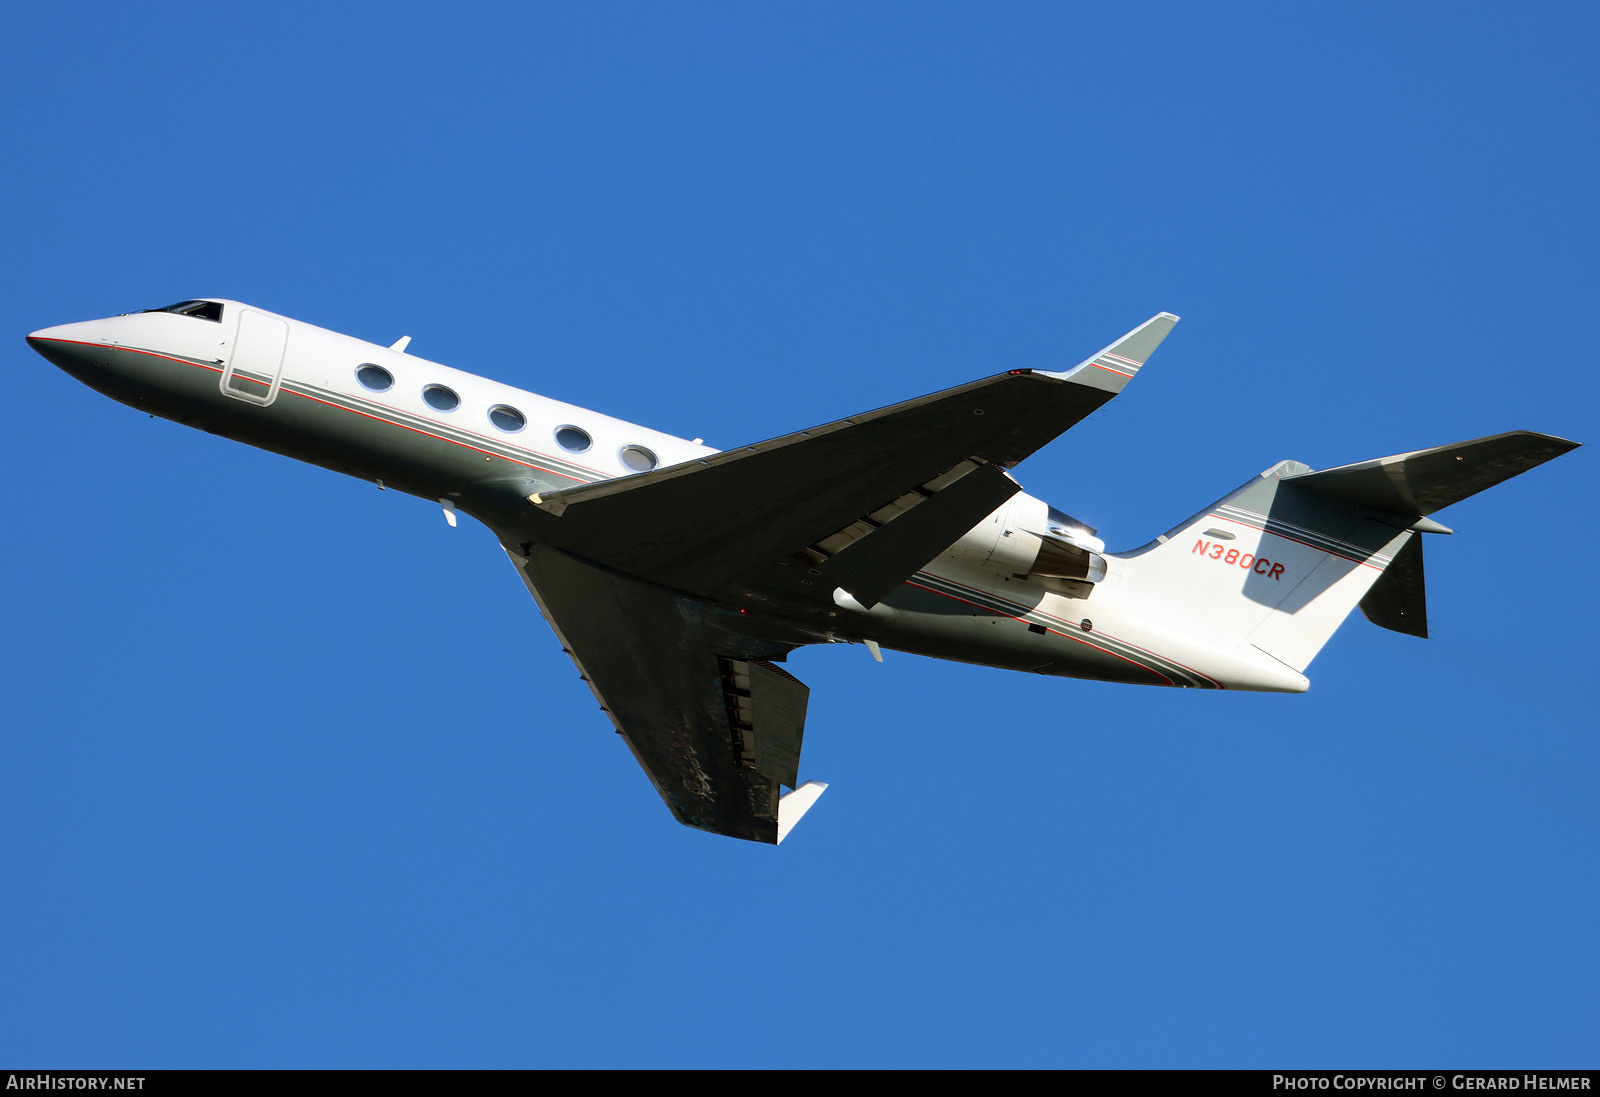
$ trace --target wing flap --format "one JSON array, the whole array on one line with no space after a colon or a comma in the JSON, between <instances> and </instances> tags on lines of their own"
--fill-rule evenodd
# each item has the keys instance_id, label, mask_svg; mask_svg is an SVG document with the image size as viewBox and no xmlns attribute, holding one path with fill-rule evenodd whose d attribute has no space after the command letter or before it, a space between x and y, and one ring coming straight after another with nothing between
<instances>
[{"instance_id":1,"label":"wing flap","mask_svg":"<svg viewBox=\"0 0 1600 1097\"><path fill-rule=\"evenodd\" d=\"M1020 486L997 467L988 464L976 467L942 489L891 517L885 524L846 544L820 568L831 584L847 590L862 606L874 606L1018 491Z\"/></svg>"},{"instance_id":2,"label":"wing flap","mask_svg":"<svg viewBox=\"0 0 1600 1097\"><path fill-rule=\"evenodd\" d=\"M723 691L729 714L734 751L743 765L791 789L798 787L798 769L809 690L803 683L766 660L719 658L723 673Z\"/></svg>"}]
</instances>

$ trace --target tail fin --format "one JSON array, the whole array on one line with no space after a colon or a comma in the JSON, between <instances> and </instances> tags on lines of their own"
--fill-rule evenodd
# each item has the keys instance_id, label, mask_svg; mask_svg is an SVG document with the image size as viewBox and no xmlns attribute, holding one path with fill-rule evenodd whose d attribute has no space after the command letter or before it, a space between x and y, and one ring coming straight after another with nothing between
<instances>
[{"instance_id":1,"label":"tail fin","mask_svg":"<svg viewBox=\"0 0 1600 1097\"><path fill-rule=\"evenodd\" d=\"M1417 532L1450 532L1427 515L1575 448L1575 442L1529 432L1515 432L1316 472L1292 460L1277 465L1148 546L1122 556L1126 576L1142 594L1201 619L1220 633L1247 642L1302 673L1352 609L1360 603L1369 617L1385 627L1426 636L1420 546L1413 541Z\"/></svg>"}]
</instances>

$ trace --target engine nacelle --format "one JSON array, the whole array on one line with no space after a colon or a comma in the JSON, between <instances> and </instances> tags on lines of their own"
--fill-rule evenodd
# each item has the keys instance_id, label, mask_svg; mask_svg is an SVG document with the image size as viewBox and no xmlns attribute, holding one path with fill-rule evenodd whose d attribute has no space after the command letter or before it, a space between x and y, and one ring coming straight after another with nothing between
<instances>
[{"instance_id":1,"label":"engine nacelle","mask_svg":"<svg viewBox=\"0 0 1600 1097\"><path fill-rule=\"evenodd\" d=\"M1025 493L1018 493L970 530L947 553L971 565L1007 575L1048 577L1094 583L1105 577L1104 543L1093 529Z\"/></svg>"}]
</instances>

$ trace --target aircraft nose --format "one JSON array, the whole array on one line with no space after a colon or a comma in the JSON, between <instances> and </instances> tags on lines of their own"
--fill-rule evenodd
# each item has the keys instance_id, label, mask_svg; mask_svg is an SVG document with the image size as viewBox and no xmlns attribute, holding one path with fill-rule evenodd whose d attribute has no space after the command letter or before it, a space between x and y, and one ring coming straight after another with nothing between
<instances>
[{"instance_id":1,"label":"aircraft nose","mask_svg":"<svg viewBox=\"0 0 1600 1097\"><path fill-rule=\"evenodd\" d=\"M87 324L80 323L71 323L40 329L26 336L27 343L36 350L40 350L42 344L60 341L82 341Z\"/></svg>"},{"instance_id":2,"label":"aircraft nose","mask_svg":"<svg viewBox=\"0 0 1600 1097\"><path fill-rule=\"evenodd\" d=\"M94 348L87 329L92 325L79 323L54 326L38 330L26 336L27 344L48 361L69 372L73 372L85 364Z\"/></svg>"}]
</instances>

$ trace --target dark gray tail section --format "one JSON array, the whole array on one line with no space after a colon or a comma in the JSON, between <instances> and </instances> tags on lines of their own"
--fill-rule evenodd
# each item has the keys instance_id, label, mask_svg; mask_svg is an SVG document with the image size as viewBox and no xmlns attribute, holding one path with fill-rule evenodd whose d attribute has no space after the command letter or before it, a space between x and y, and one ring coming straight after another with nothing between
<instances>
[{"instance_id":1,"label":"dark gray tail section","mask_svg":"<svg viewBox=\"0 0 1600 1097\"><path fill-rule=\"evenodd\" d=\"M1416 517L1426 516L1577 448L1579 444L1550 435L1518 431L1287 477L1298 489L1375 510Z\"/></svg>"},{"instance_id":2,"label":"dark gray tail section","mask_svg":"<svg viewBox=\"0 0 1600 1097\"><path fill-rule=\"evenodd\" d=\"M1359 603L1362 613L1368 620L1382 628L1421 638L1428 636L1422 537L1413 536L1396 554L1393 560Z\"/></svg>"},{"instance_id":3,"label":"dark gray tail section","mask_svg":"<svg viewBox=\"0 0 1600 1097\"><path fill-rule=\"evenodd\" d=\"M1287 479L1298 489L1360 505L1371 510L1423 517L1577 448L1578 443L1548 435L1518 431L1294 476ZM1428 637L1422 539L1414 538L1404 546L1359 604L1363 614L1374 624L1403 634ZM1426 532L1449 532L1443 528L1420 522L1414 527Z\"/></svg>"},{"instance_id":4,"label":"dark gray tail section","mask_svg":"<svg viewBox=\"0 0 1600 1097\"><path fill-rule=\"evenodd\" d=\"M1544 435L1519 432L1315 472L1293 461L1276 466L1144 549L1122 556L1129 579L1143 594L1178 612L1192 612L1217 631L1254 646L1302 673L1356 605L1376 624L1413 635L1426 636L1426 608L1419 532L1450 532L1425 516L1574 448L1574 443Z\"/></svg>"}]
</instances>

